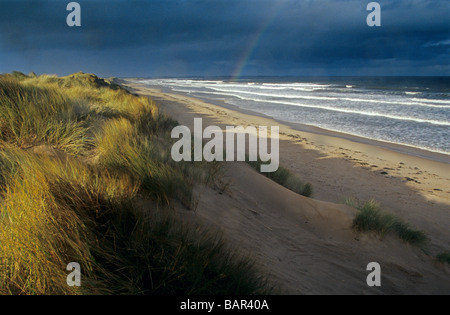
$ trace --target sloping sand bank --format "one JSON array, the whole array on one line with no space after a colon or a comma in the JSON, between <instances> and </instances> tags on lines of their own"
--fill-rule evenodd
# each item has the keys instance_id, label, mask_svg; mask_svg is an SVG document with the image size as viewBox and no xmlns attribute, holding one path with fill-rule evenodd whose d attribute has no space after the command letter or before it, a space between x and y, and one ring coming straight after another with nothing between
<instances>
[{"instance_id":1,"label":"sloping sand bank","mask_svg":"<svg viewBox=\"0 0 450 315\"><path fill-rule=\"evenodd\" d=\"M282 293L295 294L401 294L405 293L438 294L450 294L450 271L448 265L437 264L430 255L449 249L450 231L450 171L449 164L445 162L445 156L436 155L434 160L421 157L422 152L411 152L404 148L389 147L315 130L306 131L281 124L269 118L244 113L210 104L183 95L169 94L124 81L123 85L160 103L162 110L192 129L193 117L204 117L204 124L223 126L230 125L280 126L280 163L297 174L300 178L313 184L314 199L297 195L264 177L243 163L238 162L226 163L224 181L230 183L223 193L214 190L197 187L195 193L199 202L195 214L218 226L229 240L246 253L253 255L258 263L272 274ZM356 197L363 200L374 198L387 210L396 214L416 227L425 231L432 241L426 252L410 246L392 237L387 237L382 240L371 234L359 234L350 228L356 210L338 203L346 197ZM382 285L378 288L369 288L366 283L368 262L379 262L382 270Z\"/></svg>"}]
</instances>

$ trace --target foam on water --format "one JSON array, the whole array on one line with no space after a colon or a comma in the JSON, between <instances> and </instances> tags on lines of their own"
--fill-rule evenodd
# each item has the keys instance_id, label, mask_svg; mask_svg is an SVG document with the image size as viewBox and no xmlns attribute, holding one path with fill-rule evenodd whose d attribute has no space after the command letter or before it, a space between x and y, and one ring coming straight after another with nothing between
<instances>
[{"instance_id":1,"label":"foam on water","mask_svg":"<svg viewBox=\"0 0 450 315\"><path fill-rule=\"evenodd\" d=\"M180 92L211 101L222 101L246 109L265 114L284 121L312 125L331 130L383 141L407 145L441 153L450 154L450 86L447 78L442 79L412 78L380 78L350 78L313 79L296 81L291 78L271 80L263 78L253 78L240 81L228 81L224 79L152 79L138 81L149 85L162 87L176 92Z\"/></svg>"}]
</instances>

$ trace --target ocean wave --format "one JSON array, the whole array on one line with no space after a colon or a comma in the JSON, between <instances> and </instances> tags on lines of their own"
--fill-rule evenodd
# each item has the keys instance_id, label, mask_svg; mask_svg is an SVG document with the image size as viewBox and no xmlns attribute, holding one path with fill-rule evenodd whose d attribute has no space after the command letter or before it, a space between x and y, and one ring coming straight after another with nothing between
<instances>
[{"instance_id":1,"label":"ocean wave","mask_svg":"<svg viewBox=\"0 0 450 315\"><path fill-rule=\"evenodd\" d=\"M432 120L416 118L415 117L399 116L381 113L365 111L360 111L356 110L339 108L324 106L320 106L305 104L296 103L279 101L271 100L260 100L261 102L265 102L295 106L311 108L320 109L338 112L355 114L368 116L379 117L398 120L407 121L411 121L419 123L426 123L435 125L446 126L450 126L450 122L444 121Z\"/></svg>"},{"instance_id":2,"label":"ocean wave","mask_svg":"<svg viewBox=\"0 0 450 315\"><path fill-rule=\"evenodd\" d=\"M226 96L233 96L242 100L277 104L295 106L307 108L319 109L332 111L337 112L354 114L377 117L381 117L391 119L407 121L411 121L419 123L426 123L435 125L446 126L450 126L450 122L444 121L424 119L417 118L413 117L401 116L394 115L376 112L364 111L342 108L338 108L330 106L325 106L306 104L283 101L250 98L242 96L237 94L227 93ZM180 89L174 89L174 91L189 93L196 93L213 94L224 95L224 93L214 92L208 92L196 91Z\"/></svg>"},{"instance_id":3,"label":"ocean wave","mask_svg":"<svg viewBox=\"0 0 450 315\"><path fill-rule=\"evenodd\" d=\"M355 85L343 79L334 84L308 83L278 83L263 81L230 82L218 80L156 79L144 80L146 84L163 86L175 92L186 93L205 99L220 100L247 109L257 111L281 120L308 123L327 129L361 136L387 142L398 143L431 151L449 154L448 135L450 124L450 96L438 89L431 91L425 86L419 91L420 83L414 83L414 88L389 86L385 89L362 84Z\"/></svg>"},{"instance_id":4,"label":"ocean wave","mask_svg":"<svg viewBox=\"0 0 450 315\"><path fill-rule=\"evenodd\" d=\"M232 96L236 96L236 93L247 94L258 96L272 97L276 98L297 99L319 100L334 101L345 101L363 103L389 104L396 105L417 106L435 108L450 108L450 106L442 105L429 104L421 102L390 101L386 100L376 99L364 99L360 98L340 97L318 96L291 94L269 93L265 93L249 91L237 90L226 90L214 87L207 87L213 91L224 92L222 93L216 93L205 91L197 91L200 93L205 93L220 94Z\"/></svg>"},{"instance_id":5,"label":"ocean wave","mask_svg":"<svg viewBox=\"0 0 450 315\"><path fill-rule=\"evenodd\" d=\"M412 100L422 102L438 103L449 104L450 104L450 100L438 100L432 99L416 98L412 98Z\"/></svg>"}]
</instances>

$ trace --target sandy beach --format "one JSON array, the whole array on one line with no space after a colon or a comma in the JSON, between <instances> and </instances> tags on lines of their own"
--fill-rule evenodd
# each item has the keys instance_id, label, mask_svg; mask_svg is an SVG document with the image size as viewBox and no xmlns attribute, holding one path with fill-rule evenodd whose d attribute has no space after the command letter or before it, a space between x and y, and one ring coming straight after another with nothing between
<instances>
[{"instance_id":1,"label":"sandy beach","mask_svg":"<svg viewBox=\"0 0 450 315\"><path fill-rule=\"evenodd\" d=\"M194 117L202 117L205 125L215 125L222 127L231 125L280 126L280 164L313 186L313 199L298 195L271 181L240 162L226 163L224 181L230 183L222 195L213 189L197 188L198 205L195 214L217 225L227 238L245 252L251 253L259 264L272 274L281 292L289 294L450 294L450 272L449 267L438 263L432 258L437 254L450 251L450 161L447 155L433 153L407 147L364 139L311 127L284 123L253 113L209 103L184 95L163 92L157 89L151 89L124 79L121 84L133 92L148 96L160 105L161 110L188 127L192 126ZM385 211L393 213L427 234L431 243L423 250L407 245L394 237L388 236L381 240L375 235L368 233L357 233L350 227L357 210L343 205L345 198L355 198L363 200L375 199ZM380 263L382 270L382 286L377 289L366 286L367 264L373 261Z\"/></svg>"}]
</instances>

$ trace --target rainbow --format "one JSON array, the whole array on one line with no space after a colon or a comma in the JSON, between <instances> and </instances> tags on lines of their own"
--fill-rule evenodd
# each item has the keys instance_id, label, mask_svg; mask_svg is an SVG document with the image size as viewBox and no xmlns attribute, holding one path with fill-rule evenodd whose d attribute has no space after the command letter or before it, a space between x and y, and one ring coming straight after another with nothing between
<instances>
[{"instance_id":1,"label":"rainbow","mask_svg":"<svg viewBox=\"0 0 450 315\"><path fill-rule=\"evenodd\" d=\"M266 20L262 23L257 32L256 31L252 38L249 42L242 54L232 74L232 81L238 80L241 75L243 71L248 63L253 53L256 49L261 39L275 18L280 9L280 3L278 3L278 8L271 10L272 14L266 18Z\"/></svg>"}]
</instances>

